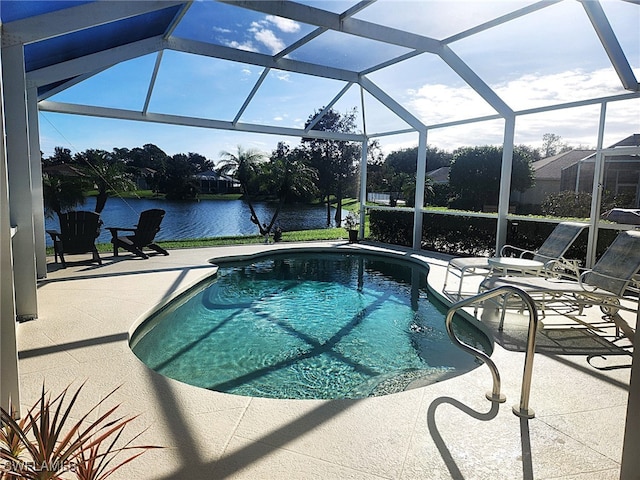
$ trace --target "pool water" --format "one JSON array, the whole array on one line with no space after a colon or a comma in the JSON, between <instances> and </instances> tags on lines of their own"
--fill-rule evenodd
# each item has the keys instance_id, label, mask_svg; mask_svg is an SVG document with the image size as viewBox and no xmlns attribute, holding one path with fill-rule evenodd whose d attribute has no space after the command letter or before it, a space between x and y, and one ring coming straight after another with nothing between
<instances>
[{"instance_id":1,"label":"pool water","mask_svg":"<svg viewBox=\"0 0 640 480\"><path fill-rule=\"evenodd\" d=\"M393 393L415 386L427 384L468 371L478 365L474 358L451 344L444 325L445 307L428 299L426 287L427 270L413 263L366 255L324 254L290 254L273 254L250 261L221 264L217 274L172 302L144 322L133 335L131 345L135 354L152 369L168 377L211 390L256 397L308 399L358 398ZM490 341L476 328L461 318L454 321L454 331L466 342L490 353Z\"/></svg>"}]
</instances>

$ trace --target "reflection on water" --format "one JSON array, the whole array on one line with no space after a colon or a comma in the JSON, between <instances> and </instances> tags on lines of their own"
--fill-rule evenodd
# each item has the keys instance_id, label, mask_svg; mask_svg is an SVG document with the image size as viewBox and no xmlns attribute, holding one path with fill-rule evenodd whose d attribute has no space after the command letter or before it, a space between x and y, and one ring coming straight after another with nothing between
<instances>
[{"instance_id":1,"label":"reflection on water","mask_svg":"<svg viewBox=\"0 0 640 480\"><path fill-rule=\"evenodd\" d=\"M241 200L224 200L188 202L142 199L128 199L110 198L101 216L105 226L134 227L141 211L153 208L162 208L167 212L156 240L171 240L259 234L258 228L250 220L250 213L247 203ZM318 206L295 205L296 206L285 206L278 217L278 223L284 231L322 228L326 227L326 206ZM269 221L277 205L258 201L254 206L261 221ZM110 232L103 227L97 243L108 243L110 239ZM46 219L46 229L58 229L58 219ZM81 209L93 210L95 200L91 197ZM52 244L47 234L47 246ZM336 212L332 208L331 219Z\"/></svg>"},{"instance_id":2,"label":"reflection on water","mask_svg":"<svg viewBox=\"0 0 640 480\"><path fill-rule=\"evenodd\" d=\"M426 289L427 269L411 263L366 255L339 254L314 252L309 254L287 252L237 261L217 261L219 268L217 275L186 292L144 321L132 337L130 345L136 356L158 373L195 386L234 394L258 397L308 399L361 398L400 392L416 384L425 385L469 371L480 364L450 341L445 328L445 306L429 300ZM460 317L455 317L454 330L464 341L490 353L492 345L484 334Z\"/></svg>"}]
</instances>

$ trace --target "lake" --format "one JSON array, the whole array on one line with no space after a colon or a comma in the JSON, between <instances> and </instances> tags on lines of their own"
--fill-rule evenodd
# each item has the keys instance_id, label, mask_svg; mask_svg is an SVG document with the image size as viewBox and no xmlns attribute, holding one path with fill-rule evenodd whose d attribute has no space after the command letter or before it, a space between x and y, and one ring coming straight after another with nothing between
<instances>
[{"instance_id":1,"label":"lake","mask_svg":"<svg viewBox=\"0 0 640 480\"><path fill-rule=\"evenodd\" d=\"M166 211L160 231L156 236L156 240L172 240L260 234L257 226L251 222L248 204L242 200L169 201L162 200L109 198L101 215L104 225L96 243L110 243L111 235L105 227L124 227L133 228L138 220L140 212L153 208L160 208ZM326 206L285 205L278 217L277 223L284 231L326 228ZM276 207L276 203L256 202L254 207L258 216L262 222L269 222ZM52 219L45 219L46 229L60 230L57 217ZM83 207L78 210L94 210L95 198L89 198ZM50 236L46 235L47 246L52 246ZM335 213L335 209L332 209L331 218Z\"/></svg>"}]
</instances>

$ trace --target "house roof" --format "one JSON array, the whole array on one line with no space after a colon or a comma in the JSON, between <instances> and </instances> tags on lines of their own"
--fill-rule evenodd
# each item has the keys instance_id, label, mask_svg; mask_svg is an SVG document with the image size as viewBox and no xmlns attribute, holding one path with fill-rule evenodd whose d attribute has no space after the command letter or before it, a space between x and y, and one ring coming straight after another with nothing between
<instances>
[{"instance_id":1,"label":"house roof","mask_svg":"<svg viewBox=\"0 0 640 480\"><path fill-rule=\"evenodd\" d=\"M611 146L612 147L633 146L640 146L640 134L633 134L617 143Z\"/></svg>"},{"instance_id":2,"label":"house roof","mask_svg":"<svg viewBox=\"0 0 640 480\"><path fill-rule=\"evenodd\" d=\"M226 175L220 174L212 170L208 170L206 171L200 172L193 176L196 178L203 180L221 180L229 182L233 182L235 180L231 177Z\"/></svg>"},{"instance_id":3,"label":"house roof","mask_svg":"<svg viewBox=\"0 0 640 480\"><path fill-rule=\"evenodd\" d=\"M562 170L583 160L593 154L596 150L578 149L568 151L533 162L533 167L535 174L535 178L539 180L544 179L559 180L561 175Z\"/></svg>"},{"instance_id":4,"label":"house roof","mask_svg":"<svg viewBox=\"0 0 640 480\"><path fill-rule=\"evenodd\" d=\"M434 183L439 184L449 183L449 175L450 167L441 167L426 173L426 176L432 179Z\"/></svg>"},{"instance_id":5,"label":"house roof","mask_svg":"<svg viewBox=\"0 0 640 480\"><path fill-rule=\"evenodd\" d=\"M608 147L610 149L622 147L636 147L640 146L640 134L633 134ZM607 157L607 161L640 161L636 155L631 155L622 153L618 155L610 155ZM585 162L591 163L595 162L595 150L590 155L582 160ZM563 168L566 168L571 165L567 165Z\"/></svg>"}]
</instances>

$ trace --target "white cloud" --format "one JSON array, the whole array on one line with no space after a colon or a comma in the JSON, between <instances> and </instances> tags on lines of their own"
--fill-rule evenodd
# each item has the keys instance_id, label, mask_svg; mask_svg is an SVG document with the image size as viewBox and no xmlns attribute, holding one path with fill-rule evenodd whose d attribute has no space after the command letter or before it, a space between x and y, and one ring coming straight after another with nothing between
<instances>
[{"instance_id":1,"label":"white cloud","mask_svg":"<svg viewBox=\"0 0 640 480\"><path fill-rule=\"evenodd\" d=\"M278 71L276 74L276 78L281 81L288 82L292 81L291 80L290 78L290 74L287 72Z\"/></svg>"},{"instance_id":2,"label":"white cloud","mask_svg":"<svg viewBox=\"0 0 640 480\"><path fill-rule=\"evenodd\" d=\"M256 47L249 41L242 43L235 41L231 41L226 43L226 46L228 46L232 48L236 48L242 50L253 52L257 52L258 51Z\"/></svg>"},{"instance_id":3,"label":"white cloud","mask_svg":"<svg viewBox=\"0 0 640 480\"><path fill-rule=\"evenodd\" d=\"M623 93L619 79L612 69L601 69L590 72L579 70L569 70L550 75L528 74L493 87L498 96L516 111L577 101L584 99L604 97ZM407 91L407 106L424 124L431 125L495 114L494 110L469 87L457 87L441 84L425 84L419 88ZM516 143L530 145L536 147L541 145L543 133L557 133L570 145L596 145L600 105L594 105L536 114L519 116L516 121ZM431 129L428 135L428 142L449 150L465 145L500 144L503 139L504 121L496 120L445 128ZM608 143L612 143L632 133L640 131L640 119L635 108L618 108L606 117Z\"/></svg>"},{"instance_id":4,"label":"white cloud","mask_svg":"<svg viewBox=\"0 0 640 480\"><path fill-rule=\"evenodd\" d=\"M528 74L495 87L496 93L516 110L575 101L582 99L602 97L621 93L621 84L619 79L612 69L602 69L589 72L581 70L570 70L548 75Z\"/></svg>"},{"instance_id":5,"label":"white cloud","mask_svg":"<svg viewBox=\"0 0 640 480\"><path fill-rule=\"evenodd\" d=\"M297 33L300 29L300 24L292 20L270 15L269 14L266 18L267 21L275 25L280 31L287 33Z\"/></svg>"},{"instance_id":6,"label":"white cloud","mask_svg":"<svg viewBox=\"0 0 640 480\"><path fill-rule=\"evenodd\" d=\"M255 31L254 38L259 42L265 45L273 54L277 53L285 48L284 42L275 35L272 30L264 29L260 29Z\"/></svg>"},{"instance_id":7,"label":"white cloud","mask_svg":"<svg viewBox=\"0 0 640 480\"><path fill-rule=\"evenodd\" d=\"M229 29L216 26L212 27L212 29L215 32L227 34L232 33L232 30Z\"/></svg>"},{"instance_id":8,"label":"white cloud","mask_svg":"<svg viewBox=\"0 0 640 480\"><path fill-rule=\"evenodd\" d=\"M415 112L422 121L427 124L435 124L447 122L456 119L472 118L495 113L470 87L453 87L442 84L426 84L416 90L408 90L408 107Z\"/></svg>"}]
</instances>

